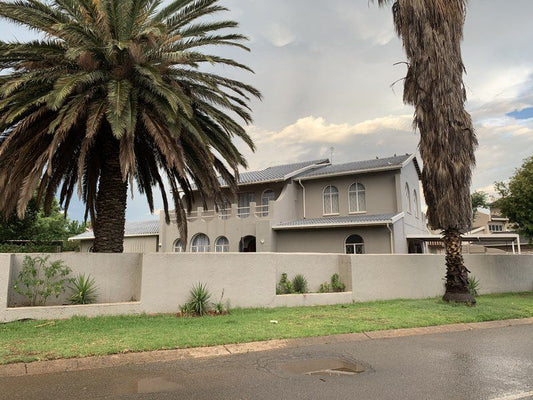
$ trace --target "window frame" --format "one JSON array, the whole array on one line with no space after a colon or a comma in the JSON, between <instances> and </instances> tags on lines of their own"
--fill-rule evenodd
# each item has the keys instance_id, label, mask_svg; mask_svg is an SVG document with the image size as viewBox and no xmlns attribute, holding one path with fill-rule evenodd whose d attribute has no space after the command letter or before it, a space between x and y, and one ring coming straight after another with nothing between
<instances>
[{"instance_id":1,"label":"window frame","mask_svg":"<svg viewBox=\"0 0 533 400\"><path fill-rule=\"evenodd\" d=\"M364 240L362 236L354 233L347 236L344 241L343 248L343 253L349 255L360 255L365 254L365 244ZM347 243L348 239L353 236L358 236L361 240L361 242L353 243ZM353 249L354 253L348 253L347 251L347 247L348 245L353 246ZM361 251L359 254L356 249L358 249L356 248L360 247Z\"/></svg>"},{"instance_id":2,"label":"window frame","mask_svg":"<svg viewBox=\"0 0 533 400\"><path fill-rule=\"evenodd\" d=\"M348 204L349 214L362 214L367 212L366 207L366 186L357 180L351 184L348 189ZM356 204L357 210L352 210L351 208L352 204L351 199L351 195L355 193L356 199ZM359 203L359 198L361 191L364 199L364 206L365 204L364 210L359 210L360 201ZM362 190L359 189L358 185L362 186ZM354 190L351 189L355 186L356 189Z\"/></svg>"},{"instance_id":3,"label":"window frame","mask_svg":"<svg viewBox=\"0 0 533 400\"><path fill-rule=\"evenodd\" d=\"M407 210L406 208L407 213L412 214L411 196L410 192L410 188L408 182L406 182L405 185L405 194L407 205Z\"/></svg>"},{"instance_id":4,"label":"window frame","mask_svg":"<svg viewBox=\"0 0 533 400\"><path fill-rule=\"evenodd\" d=\"M228 253L229 251L229 240L226 236L222 235L215 240L215 253ZM226 240L226 244L221 245L217 243L222 239L224 239ZM220 250L219 252L219 248L222 248L221 252Z\"/></svg>"},{"instance_id":5,"label":"window frame","mask_svg":"<svg viewBox=\"0 0 533 400\"><path fill-rule=\"evenodd\" d=\"M328 185L323 189L322 193L323 205L323 216L339 215L340 208L339 205L339 191L337 187L333 185ZM333 188L337 191L334 193L329 193L330 207L330 212L326 212L326 190L329 188ZM333 210L333 198L336 197L336 207L337 211L335 213Z\"/></svg>"},{"instance_id":6,"label":"window frame","mask_svg":"<svg viewBox=\"0 0 533 400\"><path fill-rule=\"evenodd\" d=\"M414 214L416 218L419 218L420 215L419 211L418 196L416 190L417 189L413 189L413 198Z\"/></svg>"},{"instance_id":7,"label":"window frame","mask_svg":"<svg viewBox=\"0 0 533 400\"><path fill-rule=\"evenodd\" d=\"M209 237L205 234L200 232L200 233L195 234L191 239L190 248L190 252L193 253L206 253L211 252L210 246L210 242ZM195 245L194 242L196 240L203 235L207 240L207 245Z\"/></svg>"},{"instance_id":8,"label":"window frame","mask_svg":"<svg viewBox=\"0 0 533 400\"><path fill-rule=\"evenodd\" d=\"M183 244L181 239L179 238L177 238L173 243L173 244L172 248L174 253L180 253L184 252ZM176 250L178 242L179 242L180 250L178 251Z\"/></svg>"}]
</instances>

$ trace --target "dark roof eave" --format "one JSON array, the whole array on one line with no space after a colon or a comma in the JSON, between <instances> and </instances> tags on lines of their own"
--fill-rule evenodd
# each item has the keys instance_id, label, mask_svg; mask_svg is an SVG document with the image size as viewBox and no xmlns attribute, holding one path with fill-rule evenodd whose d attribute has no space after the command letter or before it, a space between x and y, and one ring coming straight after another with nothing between
<instances>
[{"instance_id":1,"label":"dark roof eave","mask_svg":"<svg viewBox=\"0 0 533 400\"><path fill-rule=\"evenodd\" d=\"M398 170L402 168L402 164L397 164L399 165L395 165L384 167L364 169L357 169L348 171L344 171L335 173L316 175L304 177L293 177L294 180L301 181L319 179L327 177L331 177L351 175L385 171Z\"/></svg>"}]
</instances>

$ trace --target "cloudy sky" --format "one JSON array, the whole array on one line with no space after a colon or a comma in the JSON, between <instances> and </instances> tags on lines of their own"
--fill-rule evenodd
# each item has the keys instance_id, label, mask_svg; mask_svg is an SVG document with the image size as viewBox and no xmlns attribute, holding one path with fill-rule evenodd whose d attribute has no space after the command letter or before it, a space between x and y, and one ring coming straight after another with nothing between
<instances>
[{"instance_id":1,"label":"cloudy sky","mask_svg":"<svg viewBox=\"0 0 533 400\"><path fill-rule=\"evenodd\" d=\"M379 8L367 0L221 0L231 10L227 16L241 22L240 31L249 36L252 53L220 48L216 50L251 66L256 71L253 75L227 69L222 72L250 83L262 91L265 99L253 102L254 124L248 129L258 149L253 154L241 144L251 169L258 169L277 164L328 157L333 146L333 163L338 163L417 151L418 134L411 127L413 108L402 104L402 83L392 84L405 76L405 58L402 47L393 30L390 8ZM470 0L468 7L463 46L463 57L467 72L465 79L468 99L467 108L472 115L480 144L476 153L477 166L474 172L472 190L490 190L494 181L507 179L525 158L533 154L533 53L531 49L533 38L533 2L529 0ZM129 201L127 219L138 220L151 218L144 200L139 194ZM31 35L1 21L0 36L4 40L25 40ZM80 218L82 206L76 203L70 211L71 217Z\"/></svg>"}]
</instances>

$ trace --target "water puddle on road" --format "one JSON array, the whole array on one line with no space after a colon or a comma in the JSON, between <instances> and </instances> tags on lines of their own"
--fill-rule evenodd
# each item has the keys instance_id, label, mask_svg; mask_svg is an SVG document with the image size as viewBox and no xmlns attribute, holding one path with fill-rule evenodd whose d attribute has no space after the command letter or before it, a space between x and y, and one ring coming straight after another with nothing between
<instances>
[{"instance_id":1,"label":"water puddle on road","mask_svg":"<svg viewBox=\"0 0 533 400\"><path fill-rule=\"evenodd\" d=\"M364 367L361 365L340 359L313 359L311 360L302 360L290 362L281 367L282 369L293 374L331 376L349 376L358 374L365 371Z\"/></svg>"}]
</instances>

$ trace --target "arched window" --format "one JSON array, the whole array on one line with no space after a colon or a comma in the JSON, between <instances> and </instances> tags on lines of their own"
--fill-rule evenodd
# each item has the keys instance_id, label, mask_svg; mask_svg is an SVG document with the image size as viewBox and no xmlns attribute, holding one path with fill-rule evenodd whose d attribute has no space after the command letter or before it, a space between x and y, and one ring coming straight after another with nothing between
<instances>
[{"instance_id":1,"label":"arched window","mask_svg":"<svg viewBox=\"0 0 533 400\"><path fill-rule=\"evenodd\" d=\"M410 195L410 191L408 183L406 183L405 186L405 192L407 207L407 212L410 213L412 212L411 201Z\"/></svg>"},{"instance_id":2,"label":"arched window","mask_svg":"<svg viewBox=\"0 0 533 400\"><path fill-rule=\"evenodd\" d=\"M349 212L353 213L354 212L361 212L366 211L366 203L365 186L358 182L354 182L349 188Z\"/></svg>"},{"instance_id":3,"label":"arched window","mask_svg":"<svg viewBox=\"0 0 533 400\"><path fill-rule=\"evenodd\" d=\"M173 251L176 252L182 252L184 251L183 246L181 239L178 239L174 241L173 247Z\"/></svg>"},{"instance_id":4,"label":"arched window","mask_svg":"<svg viewBox=\"0 0 533 400\"><path fill-rule=\"evenodd\" d=\"M334 186L329 185L324 189L323 194L323 215L332 214L339 214L339 206L338 189Z\"/></svg>"},{"instance_id":5,"label":"arched window","mask_svg":"<svg viewBox=\"0 0 533 400\"><path fill-rule=\"evenodd\" d=\"M191 252L209 252L210 250L210 243L209 239L205 234L201 233L195 235L192 240L191 243Z\"/></svg>"},{"instance_id":6,"label":"arched window","mask_svg":"<svg viewBox=\"0 0 533 400\"><path fill-rule=\"evenodd\" d=\"M217 238L215 242L215 252L229 252L229 242L227 238L223 236L221 236Z\"/></svg>"},{"instance_id":7,"label":"arched window","mask_svg":"<svg viewBox=\"0 0 533 400\"><path fill-rule=\"evenodd\" d=\"M414 213L416 218L419 218L419 210L418 199L416 190L413 190L413 197Z\"/></svg>"},{"instance_id":8,"label":"arched window","mask_svg":"<svg viewBox=\"0 0 533 400\"><path fill-rule=\"evenodd\" d=\"M269 189L268 189L263 192L261 202L261 213L260 215L264 216L268 216L269 212L269 201L275 200L275 194L273 190Z\"/></svg>"},{"instance_id":9,"label":"arched window","mask_svg":"<svg viewBox=\"0 0 533 400\"><path fill-rule=\"evenodd\" d=\"M364 242L361 236L357 235L351 235L346 239L345 244L345 253L348 254L364 254Z\"/></svg>"}]
</instances>

